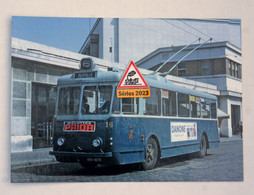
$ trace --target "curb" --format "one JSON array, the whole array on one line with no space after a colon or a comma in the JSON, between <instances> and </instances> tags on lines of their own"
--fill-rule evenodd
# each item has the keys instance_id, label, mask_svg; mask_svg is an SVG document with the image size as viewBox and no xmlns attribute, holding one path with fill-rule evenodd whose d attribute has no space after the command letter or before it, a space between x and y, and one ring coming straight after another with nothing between
<instances>
[{"instance_id":1,"label":"curb","mask_svg":"<svg viewBox=\"0 0 254 195\"><path fill-rule=\"evenodd\" d=\"M239 140L220 140L220 143L231 142L244 141L241 139L237 139Z\"/></svg>"},{"instance_id":2,"label":"curb","mask_svg":"<svg viewBox=\"0 0 254 195\"><path fill-rule=\"evenodd\" d=\"M237 136L233 136L231 137L221 137L219 138L220 142L220 143L225 142L230 142L239 141L243 141L243 138Z\"/></svg>"},{"instance_id":3,"label":"curb","mask_svg":"<svg viewBox=\"0 0 254 195\"><path fill-rule=\"evenodd\" d=\"M58 162L54 159L42 159L44 160L39 160L27 161L19 162L15 162L11 164L11 169L22 168L22 167L33 166L44 164L49 164L56 163Z\"/></svg>"}]
</instances>

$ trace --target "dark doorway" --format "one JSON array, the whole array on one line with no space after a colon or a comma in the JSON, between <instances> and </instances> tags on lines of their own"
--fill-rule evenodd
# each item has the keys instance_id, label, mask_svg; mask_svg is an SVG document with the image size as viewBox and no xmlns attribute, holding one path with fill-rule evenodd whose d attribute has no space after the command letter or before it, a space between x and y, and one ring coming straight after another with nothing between
<instances>
[{"instance_id":1,"label":"dark doorway","mask_svg":"<svg viewBox=\"0 0 254 195\"><path fill-rule=\"evenodd\" d=\"M231 119L232 131L233 135L235 135L239 133L239 129L240 115L240 106L238 105L231 105Z\"/></svg>"},{"instance_id":2,"label":"dark doorway","mask_svg":"<svg viewBox=\"0 0 254 195\"><path fill-rule=\"evenodd\" d=\"M33 148L38 148L51 147L50 138L52 135L52 124L55 111L56 97L56 86L52 85L36 83L32 83L32 121L31 129L32 127L33 144Z\"/></svg>"}]
</instances>

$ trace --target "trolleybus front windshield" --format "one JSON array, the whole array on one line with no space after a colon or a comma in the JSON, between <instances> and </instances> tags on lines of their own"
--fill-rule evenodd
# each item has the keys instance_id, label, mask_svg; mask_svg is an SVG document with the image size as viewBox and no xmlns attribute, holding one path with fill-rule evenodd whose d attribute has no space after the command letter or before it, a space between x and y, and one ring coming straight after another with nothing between
<instances>
[{"instance_id":1,"label":"trolleybus front windshield","mask_svg":"<svg viewBox=\"0 0 254 195\"><path fill-rule=\"evenodd\" d=\"M59 93L58 108L58 112L56 112L60 115L75 115L79 113L79 108L81 108L81 114L87 115L90 114L108 114L110 109L111 100L112 92L112 86L108 86L102 85L104 86L86 86L82 89L83 91L81 95L81 91L81 87L67 87L61 88ZM80 101L80 98L82 94L82 97ZM81 102L81 106L79 106L80 104Z\"/></svg>"}]
</instances>

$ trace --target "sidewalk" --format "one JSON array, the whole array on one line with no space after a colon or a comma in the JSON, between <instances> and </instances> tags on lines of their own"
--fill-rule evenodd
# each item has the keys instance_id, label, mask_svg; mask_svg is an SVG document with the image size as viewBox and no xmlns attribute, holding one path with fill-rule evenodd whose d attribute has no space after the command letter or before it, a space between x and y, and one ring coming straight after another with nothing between
<instances>
[{"instance_id":1,"label":"sidewalk","mask_svg":"<svg viewBox=\"0 0 254 195\"><path fill-rule=\"evenodd\" d=\"M29 152L23 152L15 153L11 153L11 168L23 166L33 165L46 163L55 162L56 162L55 157L51 155L49 155L49 151L51 151L54 149L52 148L44 148L40 149L34 149L33 151Z\"/></svg>"},{"instance_id":2,"label":"sidewalk","mask_svg":"<svg viewBox=\"0 0 254 195\"><path fill-rule=\"evenodd\" d=\"M12 168L17 167L19 167L31 165L35 165L47 163L56 162L55 157L51 155L49 155L49 151L51 151L54 149L52 148L44 148L40 149L34 149L33 151L29 152L11 153L11 166ZM233 135L233 136L229 138L227 137L222 137L220 138L220 142L226 142L239 141L243 139L238 135Z\"/></svg>"},{"instance_id":3,"label":"sidewalk","mask_svg":"<svg viewBox=\"0 0 254 195\"><path fill-rule=\"evenodd\" d=\"M226 142L235 141L239 141L243 139L239 136L241 135L234 135L231 137L220 137L220 142Z\"/></svg>"}]
</instances>

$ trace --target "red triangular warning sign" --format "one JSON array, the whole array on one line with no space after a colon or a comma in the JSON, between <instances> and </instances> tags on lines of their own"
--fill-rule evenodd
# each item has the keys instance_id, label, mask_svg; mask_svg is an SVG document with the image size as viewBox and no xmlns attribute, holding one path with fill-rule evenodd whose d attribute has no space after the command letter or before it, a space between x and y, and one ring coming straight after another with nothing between
<instances>
[{"instance_id":1,"label":"red triangular warning sign","mask_svg":"<svg viewBox=\"0 0 254 195\"><path fill-rule=\"evenodd\" d=\"M148 88L148 85L139 71L133 61L131 61L131 62L127 68L121 80L118 85L118 89L133 88Z\"/></svg>"}]
</instances>

